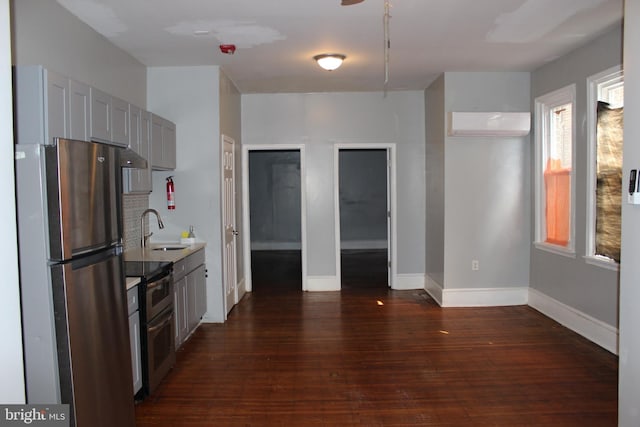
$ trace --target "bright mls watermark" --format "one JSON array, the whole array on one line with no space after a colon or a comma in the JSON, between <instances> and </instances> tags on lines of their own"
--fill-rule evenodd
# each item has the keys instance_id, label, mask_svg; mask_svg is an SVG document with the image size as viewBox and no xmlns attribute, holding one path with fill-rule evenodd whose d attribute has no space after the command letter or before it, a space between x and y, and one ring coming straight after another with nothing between
<instances>
[{"instance_id":1,"label":"bright mls watermark","mask_svg":"<svg viewBox=\"0 0 640 427\"><path fill-rule=\"evenodd\" d=\"M29 425L41 427L69 427L70 423L69 404L60 404L58 405L0 405L0 427L11 426Z\"/></svg>"}]
</instances>

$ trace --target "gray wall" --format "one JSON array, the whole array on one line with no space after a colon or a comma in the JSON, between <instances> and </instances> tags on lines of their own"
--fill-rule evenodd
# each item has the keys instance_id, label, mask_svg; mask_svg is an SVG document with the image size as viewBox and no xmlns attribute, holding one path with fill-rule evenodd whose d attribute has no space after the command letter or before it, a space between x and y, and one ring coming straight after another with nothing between
<instances>
[{"instance_id":1,"label":"gray wall","mask_svg":"<svg viewBox=\"0 0 640 427\"><path fill-rule=\"evenodd\" d=\"M304 144L306 149L307 207L307 226L308 274L318 276L336 276L335 266L336 262L334 230L334 161L333 144L349 142L372 143L396 143L398 161L398 213L398 273L424 273L424 102L423 93L418 91L410 92L389 92L385 98L382 93L259 94L242 95L242 132L244 144Z\"/></svg>"},{"instance_id":2,"label":"gray wall","mask_svg":"<svg viewBox=\"0 0 640 427\"><path fill-rule=\"evenodd\" d=\"M458 288L494 288L527 287L529 280L530 209L529 172L529 137L447 137L445 139L445 168L444 191L445 218L444 231L444 285L445 289ZM444 108L446 112L498 111L505 112L529 111L530 105L529 90L530 74L525 72L446 72L444 78ZM479 260L480 271L471 271L471 260Z\"/></svg>"},{"instance_id":3,"label":"gray wall","mask_svg":"<svg viewBox=\"0 0 640 427\"><path fill-rule=\"evenodd\" d=\"M425 91L425 102L426 116L425 121L426 131L426 174L425 178L426 198L426 274L439 288L444 288L444 235L445 213L444 196L446 119L445 114L445 78L443 73Z\"/></svg>"},{"instance_id":4,"label":"gray wall","mask_svg":"<svg viewBox=\"0 0 640 427\"><path fill-rule=\"evenodd\" d=\"M300 168L300 152L288 150L278 151L265 150L249 151L249 181L251 250L301 249L301 209Z\"/></svg>"},{"instance_id":5,"label":"gray wall","mask_svg":"<svg viewBox=\"0 0 640 427\"><path fill-rule=\"evenodd\" d=\"M640 206L630 205L622 201L622 234L620 282L620 288L619 407L618 425L622 427L634 427L640 425L640 353L640 335L637 330L640 323L640 287L637 282L640 277L640 264L637 260L640 255ZM637 169L640 165L638 161L640 157L640 122L637 120L640 114L640 1L627 1L625 8L624 51L625 85L624 172L623 182L628 182L630 169Z\"/></svg>"},{"instance_id":6,"label":"gray wall","mask_svg":"<svg viewBox=\"0 0 640 427\"><path fill-rule=\"evenodd\" d=\"M387 150L346 150L340 149L339 154L339 188L341 249L349 249L387 248Z\"/></svg>"},{"instance_id":7,"label":"gray wall","mask_svg":"<svg viewBox=\"0 0 640 427\"><path fill-rule=\"evenodd\" d=\"M42 65L46 68L56 71L66 76L93 86L112 95L119 97L142 108L146 108L146 67L127 53L115 46L56 2L51 0L12 0L13 60L14 65Z\"/></svg>"},{"instance_id":8,"label":"gray wall","mask_svg":"<svg viewBox=\"0 0 640 427\"><path fill-rule=\"evenodd\" d=\"M539 69L532 73L531 94L532 102L537 97L571 84L576 83L576 162L575 245L576 257L571 258L532 248L530 266L530 286L540 292L612 326L617 327L618 307L618 273L607 269L586 263L583 257L586 253L585 241L586 217L587 150L587 78L610 67L621 64L622 35L621 28L617 27L589 44ZM534 145L532 141L530 155L533 160ZM534 239L532 226L531 240Z\"/></svg>"},{"instance_id":9,"label":"gray wall","mask_svg":"<svg viewBox=\"0 0 640 427\"><path fill-rule=\"evenodd\" d=\"M159 67L149 68L148 77L149 108L176 123L177 151L177 166L175 172L153 172L153 191L150 196L149 205L159 210L163 216L166 229L154 231L153 240L175 241L179 239L181 231L187 230L190 225L194 225L196 237L206 242L205 259L208 271L207 284L207 311L204 321L223 322L226 316L222 285L222 254L220 192L220 141L219 110L220 105L219 90L219 68L213 66L203 67ZM171 211L166 209L165 178L169 175L174 175L176 209Z\"/></svg>"}]
</instances>

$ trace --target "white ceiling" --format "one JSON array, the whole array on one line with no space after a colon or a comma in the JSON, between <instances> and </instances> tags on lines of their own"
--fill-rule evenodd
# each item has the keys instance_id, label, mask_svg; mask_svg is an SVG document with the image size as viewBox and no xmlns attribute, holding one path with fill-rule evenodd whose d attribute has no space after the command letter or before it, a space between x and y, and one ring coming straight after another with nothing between
<instances>
[{"instance_id":1,"label":"white ceiling","mask_svg":"<svg viewBox=\"0 0 640 427\"><path fill-rule=\"evenodd\" d=\"M383 28L384 0L369 0L350 6L341 6L339 0L59 0L59 3L118 46L147 66L220 65L243 93L284 92L376 91L384 90L384 33ZM530 71L591 40L620 21L623 14L623 0L388 0L391 6L389 80L387 90L423 90L440 72L449 71ZM340 69L330 72L320 69L312 59L314 55L327 52L346 54L347 58ZM235 44L237 48L235 55L221 54L219 44Z\"/></svg>"}]
</instances>

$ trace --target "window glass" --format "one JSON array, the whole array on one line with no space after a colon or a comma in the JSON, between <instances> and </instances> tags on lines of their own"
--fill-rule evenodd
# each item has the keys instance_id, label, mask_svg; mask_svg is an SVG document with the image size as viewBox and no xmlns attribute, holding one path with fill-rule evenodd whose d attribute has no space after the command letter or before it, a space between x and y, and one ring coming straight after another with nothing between
<instances>
[{"instance_id":1,"label":"window glass","mask_svg":"<svg viewBox=\"0 0 640 427\"><path fill-rule=\"evenodd\" d=\"M594 255L608 258L616 262L620 260L622 177L623 119L624 97L624 87L621 77L597 84L598 97L596 111L596 142L595 235Z\"/></svg>"},{"instance_id":2,"label":"window glass","mask_svg":"<svg viewBox=\"0 0 640 427\"><path fill-rule=\"evenodd\" d=\"M573 228L574 170L575 86L572 85L536 99L536 243L557 248L568 253L573 253Z\"/></svg>"}]
</instances>

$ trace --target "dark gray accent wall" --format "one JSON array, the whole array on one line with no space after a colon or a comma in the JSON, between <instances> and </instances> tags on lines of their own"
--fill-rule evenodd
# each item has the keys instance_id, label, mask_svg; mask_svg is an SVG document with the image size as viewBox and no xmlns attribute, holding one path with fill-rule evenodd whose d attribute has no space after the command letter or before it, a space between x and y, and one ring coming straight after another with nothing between
<instances>
[{"instance_id":1,"label":"dark gray accent wall","mask_svg":"<svg viewBox=\"0 0 640 427\"><path fill-rule=\"evenodd\" d=\"M587 152L587 78L595 74L622 63L622 27L618 26L590 43L537 70L532 73L531 89L532 111L535 98L571 84L576 84L576 168L575 172L576 186L575 211L575 257L567 257L535 248L531 248L530 267L530 287L577 310L614 327L618 325L618 273L604 268L586 263L584 258L586 254ZM534 158L534 135L532 135L531 154L532 162ZM531 239L534 240L534 228L532 222ZM533 198L531 204L535 208ZM532 219L536 218L532 211Z\"/></svg>"},{"instance_id":2,"label":"dark gray accent wall","mask_svg":"<svg viewBox=\"0 0 640 427\"><path fill-rule=\"evenodd\" d=\"M360 150L340 149L339 154L339 180L340 226L341 248L348 249L387 248L387 151L382 149Z\"/></svg>"},{"instance_id":3,"label":"dark gray accent wall","mask_svg":"<svg viewBox=\"0 0 640 427\"><path fill-rule=\"evenodd\" d=\"M265 150L249 151L249 192L251 248L267 250L284 249L301 249L301 198L300 175L300 152L291 150L277 151Z\"/></svg>"}]
</instances>

